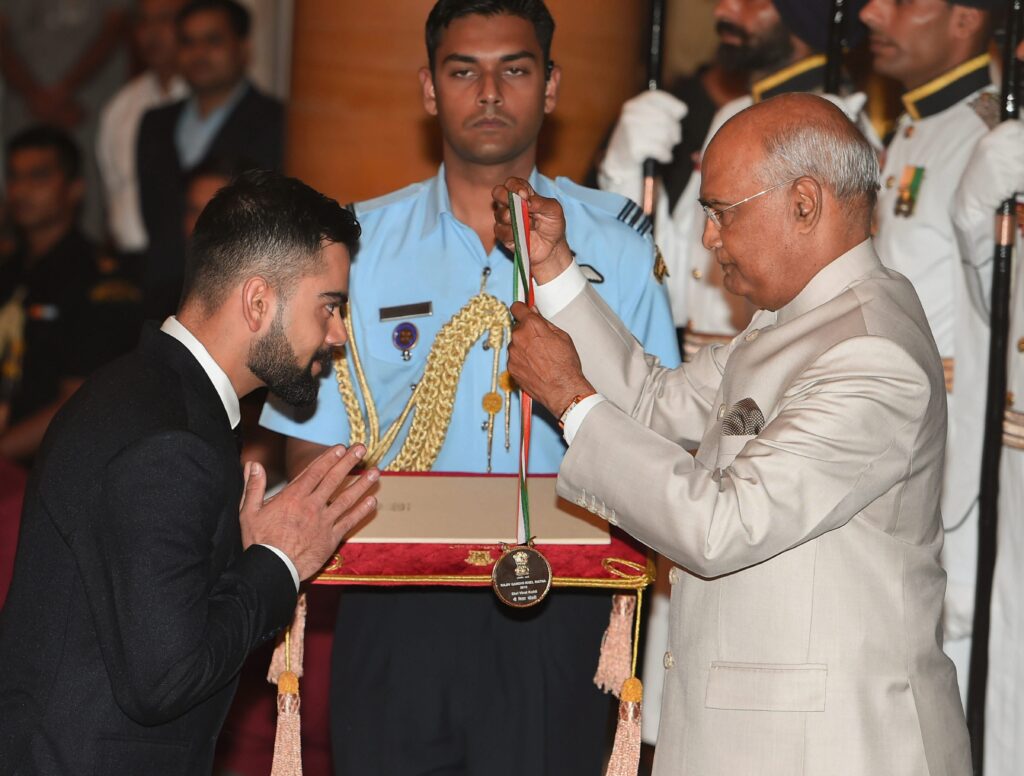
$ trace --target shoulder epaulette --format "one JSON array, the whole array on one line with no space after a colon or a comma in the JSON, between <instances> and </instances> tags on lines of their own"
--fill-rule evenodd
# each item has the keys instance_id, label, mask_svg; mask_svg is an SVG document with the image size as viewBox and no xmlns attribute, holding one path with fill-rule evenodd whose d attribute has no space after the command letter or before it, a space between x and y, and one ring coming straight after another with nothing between
<instances>
[{"instance_id":1,"label":"shoulder epaulette","mask_svg":"<svg viewBox=\"0 0 1024 776\"><path fill-rule=\"evenodd\" d=\"M352 211L355 215L364 215L370 212L406 199L420 192L425 182L416 182L400 189L381 196L360 202L354 203L346 207Z\"/></svg>"},{"instance_id":2,"label":"shoulder epaulette","mask_svg":"<svg viewBox=\"0 0 1024 776\"><path fill-rule=\"evenodd\" d=\"M558 188L574 198L605 212L631 228L642 236L647 237L653 230L653 224L636 203L626 197L615 193L584 187L565 177L558 177L555 182Z\"/></svg>"},{"instance_id":3,"label":"shoulder epaulette","mask_svg":"<svg viewBox=\"0 0 1024 776\"><path fill-rule=\"evenodd\" d=\"M653 231L653 224L650 218L644 214L642 208L636 203L630 199L626 199L624 204L617 216L617 219L630 226L645 237Z\"/></svg>"},{"instance_id":4,"label":"shoulder epaulette","mask_svg":"<svg viewBox=\"0 0 1024 776\"><path fill-rule=\"evenodd\" d=\"M994 92L986 91L980 94L974 99L970 101L969 105L990 130L1000 122L1000 102L998 97Z\"/></svg>"}]
</instances>

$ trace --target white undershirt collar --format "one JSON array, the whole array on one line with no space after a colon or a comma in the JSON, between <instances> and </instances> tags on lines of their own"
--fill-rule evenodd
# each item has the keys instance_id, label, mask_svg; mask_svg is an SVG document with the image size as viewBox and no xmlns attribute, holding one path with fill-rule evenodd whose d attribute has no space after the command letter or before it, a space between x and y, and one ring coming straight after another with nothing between
<instances>
[{"instance_id":1,"label":"white undershirt collar","mask_svg":"<svg viewBox=\"0 0 1024 776\"><path fill-rule=\"evenodd\" d=\"M232 429L238 426L240 419L240 409L238 397L227 375L210 354L202 343L174 316L169 316L161 326L161 331L169 335L184 345L198 362L212 383L220 398L228 417Z\"/></svg>"}]
</instances>

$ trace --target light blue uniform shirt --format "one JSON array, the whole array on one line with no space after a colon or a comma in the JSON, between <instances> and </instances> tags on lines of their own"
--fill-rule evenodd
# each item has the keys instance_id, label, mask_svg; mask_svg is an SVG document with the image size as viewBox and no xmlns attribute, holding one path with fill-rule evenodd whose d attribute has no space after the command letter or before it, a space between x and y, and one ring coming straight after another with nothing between
<instances>
[{"instance_id":1,"label":"light blue uniform shirt","mask_svg":"<svg viewBox=\"0 0 1024 776\"><path fill-rule=\"evenodd\" d=\"M382 433L399 415L421 375L435 335L479 290L482 274L489 267L485 291L509 304L512 300L512 262L499 246L487 255L476 233L453 215L442 168L438 176L354 207L363 231L359 250L351 269L350 292L355 333L362 364L379 413ZM534 171L529 181L539 194L558 199L565 210L568 242L599 293L650 352L671 368L680 363L676 335L665 291L653 277L654 247L633 203L619 195L584 188L563 177L553 181ZM487 432L481 427L488 418L480 402L491 389L493 354L483 348L484 336L470 350L460 377L451 424L433 471L485 473L487 464ZM333 371L322 380L315 410L294 410L273 399L264 406L260 424L285 435L325 445L349 443L349 424ZM557 473L565 448L556 420L536 404L530 456L530 473ZM432 316L405 319L417 326L420 338L406 362L391 336L399 320L380 322L380 308L431 301ZM493 473L514 473L518 470L519 400L513 393L510 448L505 450L504 407L495 420L492 465ZM386 464L399 452L412 416L382 463ZM505 370L505 356L502 352L500 369Z\"/></svg>"},{"instance_id":2,"label":"light blue uniform shirt","mask_svg":"<svg viewBox=\"0 0 1024 776\"><path fill-rule=\"evenodd\" d=\"M226 101L204 117L199 116L197 99L194 95L188 98L175 128L175 142L181 168L187 170L195 166L205 155L210 144L239 102L250 88L249 82L243 79L236 87Z\"/></svg>"}]
</instances>

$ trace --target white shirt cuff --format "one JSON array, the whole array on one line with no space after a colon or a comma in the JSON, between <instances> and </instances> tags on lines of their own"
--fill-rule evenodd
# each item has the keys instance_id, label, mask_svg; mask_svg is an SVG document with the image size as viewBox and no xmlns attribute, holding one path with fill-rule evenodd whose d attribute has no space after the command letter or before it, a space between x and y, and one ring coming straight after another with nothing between
<instances>
[{"instance_id":1,"label":"white shirt cuff","mask_svg":"<svg viewBox=\"0 0 1024 776\"><path fill-rule=\"evenodd\" d=\"M563 436L567 444L570 445L588 413L596 406L607 400L601 394L594 394L583 399L572 408L565 419L563 431Z\"/></svg>"},{"instance_id":2,"label":"white shirt cuff","mask_svg":"<svg viewBox=\"0 0 1024 776\"><path fill-rule=\"evenodd\" d=\"M582 292L588 281L574 260L564 271L555 278L544 284L536 285L534 291L535 303L541 315L549 319L561 311Z\"/></svg>"},{"instance_id":3,"label":"white shirt cuff","mask_svg":"<svg viewBox=\"0 0 1024 776\"><path fill-rule=\"evenodd\" d=\"M260 544L264 547L276 554L286 565L291 575L297 592L299 591L300 585L300 579L296 567L288 556L281 550L269 544Z\"/></svg>"}]
</instances>

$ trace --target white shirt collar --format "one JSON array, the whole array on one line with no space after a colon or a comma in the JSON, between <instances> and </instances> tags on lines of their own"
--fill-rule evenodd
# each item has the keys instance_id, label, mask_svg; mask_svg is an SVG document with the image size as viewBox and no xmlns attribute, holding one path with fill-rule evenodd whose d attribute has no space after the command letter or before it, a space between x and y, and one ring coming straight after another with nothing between
<instances>
[{"instance_id":1,"label":"white shirt collar","mask_svg":"<svg viewBox=\"0 0 1024 776\"><path fill-rule=\"evenodd\" d=\"M199 340L174 316L169 316L161 326L161 331L177 340L184 345L198 362L212 383L222 402L232 428L236 428L240 421L240 410L238 397L228 377Z\"/></svg>"}]
</instances>

